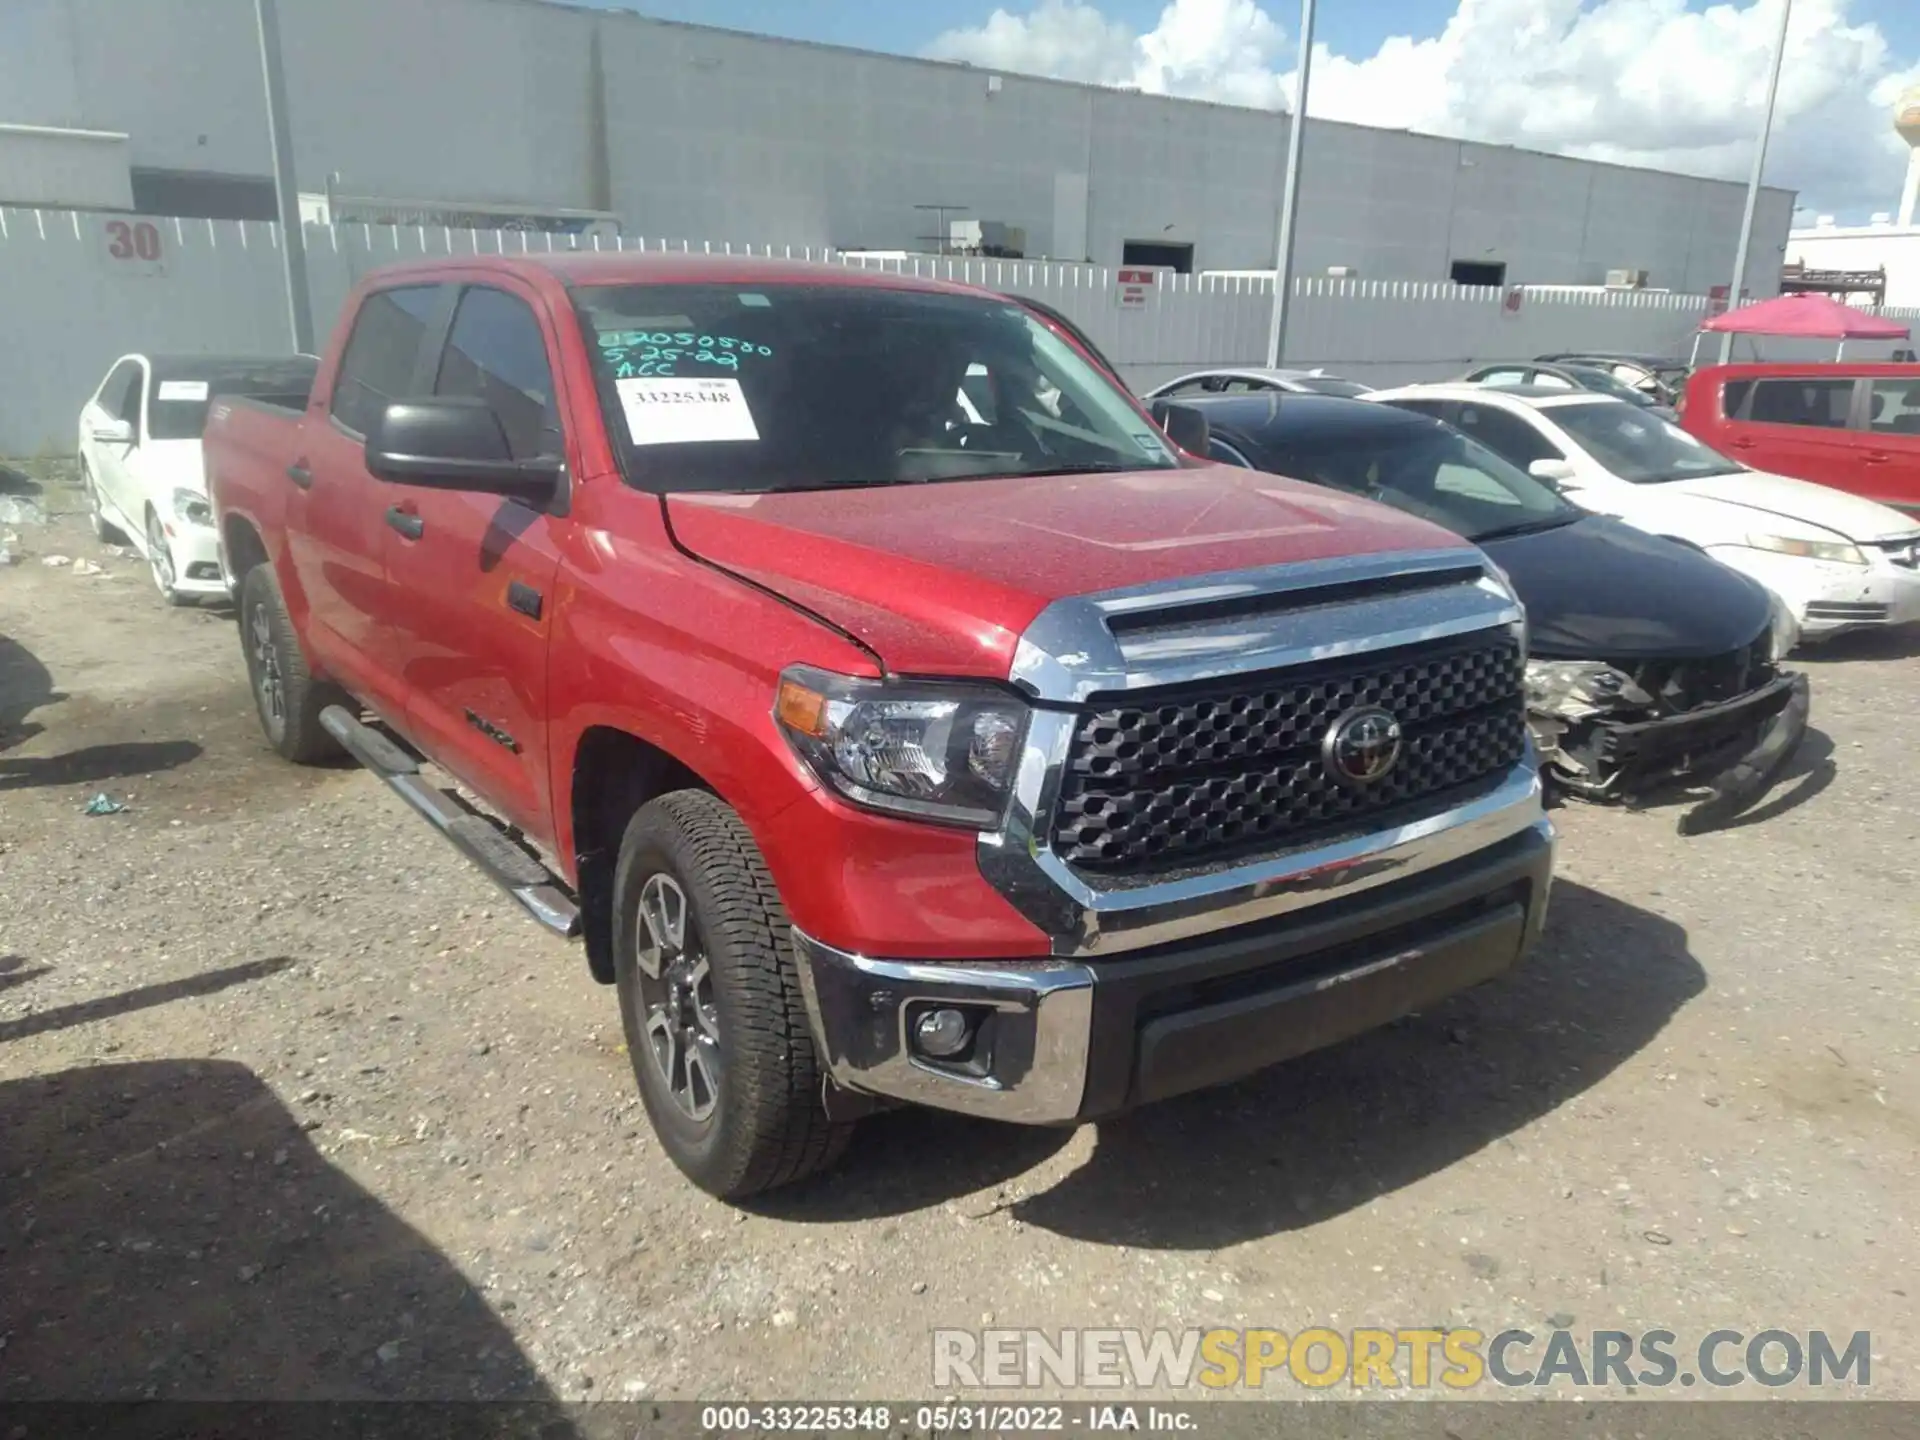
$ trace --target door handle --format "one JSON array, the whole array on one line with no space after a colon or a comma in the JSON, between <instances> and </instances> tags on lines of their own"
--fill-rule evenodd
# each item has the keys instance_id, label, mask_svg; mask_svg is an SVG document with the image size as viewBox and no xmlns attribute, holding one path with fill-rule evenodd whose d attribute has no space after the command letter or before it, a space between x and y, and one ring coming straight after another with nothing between
<instances>
[{"instance_id":1,"label":"door handle","mask_svg":"<svg viewBox=\"0 0 1920 1440\"><path fill-rule=\"evenodd\" d=\"M1890 463L1892 459L1892 455L1882 452L1869 452L1863 456L1864 463L1876 465Z\"/></svg>"},{"instance_id":2,"label":"door handle","mask_svg":"<svg viewBox=\"0 0 1920 1440\"><path fill-rule=\"evenodd\" d=\"M1730 448L1743 449L1753 449L1756 442L1749 438L1736 437L1729 440L1728 444Z\"/></svg>"},{"instance_id":3,"label":"door handle","mask_svg":"<svg viewBox=\"0 0 1920 1440\"><path fill-rule=\"evenodd\" d=\"M408 540L418 540L424 532L425 526L423 518L416 513L405 511L396 505L388 508L385 515L386 524Z\"/></svg>"},{"instance_id":4,"label":"door handle","mask_svg":"<svg viewBox=\"0 0 1920 1440\"><path fill-rule=\"evenodd\" d=\"M301 489L310 489L313 482L312 472L304 460L291 463L286 469L286 477Z\"/></svg>"}]
</instances>

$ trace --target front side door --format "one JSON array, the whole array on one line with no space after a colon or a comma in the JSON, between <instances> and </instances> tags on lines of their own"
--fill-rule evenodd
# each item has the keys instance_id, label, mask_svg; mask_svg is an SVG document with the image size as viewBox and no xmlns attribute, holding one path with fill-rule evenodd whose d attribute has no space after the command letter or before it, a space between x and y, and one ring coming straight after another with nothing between
<instances>
[{"instance_id":1,"label":"front side door","mask_svg":"<svg viewBox=\"0 0 1920 1440\"><path fill-rule=\"evenodd\" d=\"M88 408L101 423L118 422L128 427L126 440L105 439L95 433L90 423L84 454L96 487L110 509L138 529L144 524L138 507L130 509L134 457L139 445L145 387L145 371L139 361L129 358L117 364Z\"/></svg>"},{"instance_id":2,"label":"front side door","mask_svg":"<svg viewBox=\"0 0 1920 1440\"><path fill-rule=\"evenodd\" d=\"M361 304L328 395L315 392L301 430L301 447L289 466L288 549L307 612L307 640L314 659L365 702L395 721L405 712L385 574L387 488L364 467L365 435L390 401L422 392L431 349L430 334L443 320L452 287L430 283L371 292Z\"/></svg>"},{"instance_id":3,"label":"front side door","mask_svg":"<svg viewBox=\"0 0 1920 1440\"><path fill-rule=\"evenodd\" d=\"M553 839L548 819L546 654L558 560L552 512L565 512L566 481L550 506L542 509L510 498L393 483L384 485L387 568L410 737L429 754L443 757L498 812L538 840ZM567 455L548 316L534 292L501 284L469 285L460 293L432 383L433 394L483 398L495 413L516 459Z\"/></svg>"},{"instance_id":4,"label":"front side door","mask_svg":"<svg viewBox=\"0 0 1920 1440\"><path fill-rule=\"evenodd\" d=\"M1710 443L1749 468L1799 478L1861 494L1860 436L1849 429L1857 382L1851 377L1832 378L1810 375L1727 382L1723 399L1727 421Z\"/></svg>"},{"instance_id":5,"label":"front side door","mask_svg":"<svg viewBox=\"0 0 1920 1440\"><path fill-rule=\"evenodd\" d=\"M1909 512L1920 512L1920 380L1879 378L1871 382L1861 463L1862 485L1858 493Z\"/></svg>"}]
</instances>

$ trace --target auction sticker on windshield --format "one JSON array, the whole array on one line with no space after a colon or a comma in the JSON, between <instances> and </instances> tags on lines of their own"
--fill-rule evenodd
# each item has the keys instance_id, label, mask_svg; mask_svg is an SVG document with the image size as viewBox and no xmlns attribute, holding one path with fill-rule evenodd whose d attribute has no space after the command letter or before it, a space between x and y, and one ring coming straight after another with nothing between
<instances>
[{"instance_id":1,"label":"auction sticker on windshield","mask_svg":"<svg viewBox=\"0 0 1920 1440\"><path fill-rule=\"evenodd\" d=\"M615 382L633 444L638 446L723 441L757 441L760 436L738 378L664 378L622 378Z\"/></svg>"}]
</instances>

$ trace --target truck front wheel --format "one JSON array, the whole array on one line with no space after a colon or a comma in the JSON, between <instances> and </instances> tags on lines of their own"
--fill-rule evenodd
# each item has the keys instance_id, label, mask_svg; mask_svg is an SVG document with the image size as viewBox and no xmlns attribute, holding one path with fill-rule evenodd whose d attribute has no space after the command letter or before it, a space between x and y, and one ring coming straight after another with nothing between
<instances>
[{"instance_id":1,"label":"truck front wheel","mask_svg":"<svg viewBox=\"0 0 1920 1440\"><path fill-rule=\"evenodd\" d=\"M829 1165L843 1151L852 1127L829 1122L822 1102L822 1082L792 956L787 916L757 847L742 821L725 803L706 791L682 790L659 797L638 810L624 832L614 883L614 949L617 986L629 1057L654 1129L669 1157L698 1186L721 1199L736 1199L799 1180Z\"/></svg>"},{"instance_id":2,"label":"truck front wheel","mask_svg":"<svg viewBox=\"0 0 1920 1440\"><path fill-rule=\"evenodd\" d=\"M265 739L283 758L301 764L317 764L343 753L320 723L320 713L327 705L340 703L346 698L336 687L315 680L310 672L270 564L261 563L248 570L240 583L240 632L251 686Z\"/></svg>"}]
</instances>

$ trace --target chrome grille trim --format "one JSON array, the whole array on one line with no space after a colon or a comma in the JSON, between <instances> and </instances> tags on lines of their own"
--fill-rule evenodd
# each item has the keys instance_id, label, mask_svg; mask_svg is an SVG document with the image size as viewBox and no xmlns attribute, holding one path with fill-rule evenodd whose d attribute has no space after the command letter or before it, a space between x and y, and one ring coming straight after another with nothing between
<instances>
[{"instance_id":1,"label":"chrome grille trim","mask_svg":"<svg viewBox=\"0 0 1920 1440\"><path fill-rule=\"evenodd\" d=\"M1035 703L1006 826L978 836L977 857L986 878L1046 935L1056 956L1106 955L1248 923L1420 873L1537 826L1545 826L1534 749L1525 741L1518 762L1462 800L1435 799L1436 809L1380 817L1383 827L1302 843L1162 879L1081 875L1057 854L1050 839L1082 709L1092 698L1233 678L1485 632L1500 637L1523 633L1525 614L1475 549L1463 546L1413 553L1344 558L1184 580L1056 601L1038 616L1020 640L1010 680ZM1213 617L1180 622L1203 606ZM1128 616L1117 637L1107 620Z\"/></svg>"}]
</instances>

